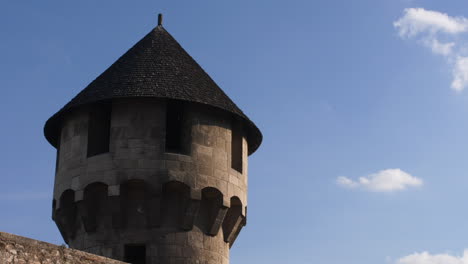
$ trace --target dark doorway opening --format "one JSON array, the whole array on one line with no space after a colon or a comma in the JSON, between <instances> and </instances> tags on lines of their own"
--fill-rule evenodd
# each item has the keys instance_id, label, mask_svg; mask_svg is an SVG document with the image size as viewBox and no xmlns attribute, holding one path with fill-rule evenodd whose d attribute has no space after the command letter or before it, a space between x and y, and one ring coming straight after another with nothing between
<instances>
[{"instance_id":1,"label":"dark doorway opening","mask_svg":"<svg viewBox=\"0 0 468 264\"><path fill-rule=\"evenodd\" d=\"M125 245L125 257L124 261L133 264L145 264L146 262L146 246L144 245Z\"/></svg>"}]
</instances>

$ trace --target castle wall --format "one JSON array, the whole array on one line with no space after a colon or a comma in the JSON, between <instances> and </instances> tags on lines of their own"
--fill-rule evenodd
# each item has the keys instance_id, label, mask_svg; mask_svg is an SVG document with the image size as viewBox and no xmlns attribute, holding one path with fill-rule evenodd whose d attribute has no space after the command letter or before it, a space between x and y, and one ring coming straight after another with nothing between
<instances>
[{"instance_id":1,"label":"castle wall","mask_svg":"<svg viewBox=\"0 0 468 264\"><path fill-rule=\"evenodd\" d=\"M27 238L6 233L0 232L0 263L4 264L15 263L51 264L71 263L78 264L125 264L122 262L107 258L72 249L67 248L63 246L59 246L52 244Z\"/></svg>"},{"instance_id":2,"label":"castle wall","mask_svg":"<svg viewBox=\"0 0 468 264\"><path fill-rule=\"evenodd\" d=\"M247 203L247 140L242 136L242 173L231 168L231 116L222 111L201 105L187 104L185 126L188 132L183 141L189 143L187 155L165 152L166 100L142 99L115 100L112 105L110 152L87 158L88 114L90 108L81 108L67 116L63 123L60 144L59 166L57 171L54 192L55 207L53 216L63 235L71 247L102 255L123 259L124 244L146 244L148 263L170 263L179 259L183 263L193 263L197 260L202 260L206 263L229 263L229 249L245 222L245 210ZM73 196L73 206L62 196L66 192Z\"/></svg>"}]
</instances>

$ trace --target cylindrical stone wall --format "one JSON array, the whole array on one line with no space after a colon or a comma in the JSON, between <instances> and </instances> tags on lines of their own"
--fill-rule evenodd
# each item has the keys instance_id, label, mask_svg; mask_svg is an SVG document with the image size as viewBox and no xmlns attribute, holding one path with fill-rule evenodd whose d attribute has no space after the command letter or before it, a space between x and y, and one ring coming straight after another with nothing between
<instances>
[{"instance_id":1,"label":"cylindrical stone wall","mask_svg":"<svg viewBox=\"0 0 468 264\"><path fill-rule=\"evenodd\" d=\"M242 134L242 174L231 167L232 126L238 121L226 112L200 104L186 103L183 128L188 151L184 154L165 152L167 100L143 98L113 100L112 104L109 152L87 157L88 133L88 121L92 106L78 108L63 118L58 155L58 166L55 180L53 217L67 243L73 248L121 260L125 258L124 245L145 245L147 263L229 263L229 247L245 224L245 210L247 203L247 157L248 153L246 137Z\"/></svg>"}]
</instances>

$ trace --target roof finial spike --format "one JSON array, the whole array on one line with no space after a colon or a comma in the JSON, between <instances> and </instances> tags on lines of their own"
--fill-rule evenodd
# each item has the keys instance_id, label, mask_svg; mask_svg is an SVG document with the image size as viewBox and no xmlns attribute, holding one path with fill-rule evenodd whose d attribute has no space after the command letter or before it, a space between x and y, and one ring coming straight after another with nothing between
<instances>
[{"instance_id":1,"label":"roof finial spike","mask_svg":"<svg viewBox=\"0 0 468 264\"><path fill-rule=\"evenodd\" d=\"M160 12L158 15L158 26L162 26L163 18L163 16Z\"/></svg>"}]
</instances>

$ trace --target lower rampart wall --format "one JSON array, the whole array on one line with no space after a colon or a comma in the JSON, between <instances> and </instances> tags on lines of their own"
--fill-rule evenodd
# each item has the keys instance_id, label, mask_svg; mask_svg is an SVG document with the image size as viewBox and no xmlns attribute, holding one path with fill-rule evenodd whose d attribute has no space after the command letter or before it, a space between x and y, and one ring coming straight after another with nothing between
<instances>
[{"instance_id":1,"label":"lower rampart wall","mask_svg":"<svg viewBox=\"0 0 468 264\"><path fill-rule=\"evenodd\" d=\"M125 264L125 263L107 258L72 249L67 248L63 246L59 246L52 244L6 233L0 231L0 263L5 264L27 264L25 263L32 264Z\"/></svg>"}]
</instances>

